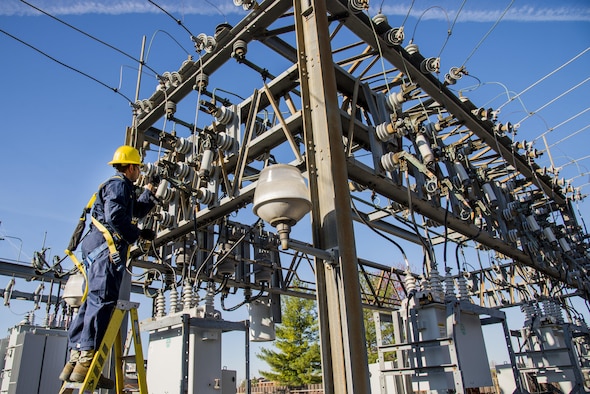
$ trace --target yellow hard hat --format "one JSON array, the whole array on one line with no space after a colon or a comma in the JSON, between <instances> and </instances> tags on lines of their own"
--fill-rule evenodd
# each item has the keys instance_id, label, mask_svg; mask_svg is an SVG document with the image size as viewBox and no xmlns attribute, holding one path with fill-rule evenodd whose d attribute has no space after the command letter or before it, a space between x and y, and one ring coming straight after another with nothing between
<instances>
[{"instance_id":1,"label":"yellow hard hat","mask_svg":"<svg viewBox=\"0 0 590 394\"><path fill-rule=\"evenodd\" d=\"M140 165L142 164L140 155L138 150L131 146L123 145L118 148L115 152L112 160L108 163L109 165L118 164L133 164Z\"/></svg>"}]
</instances>

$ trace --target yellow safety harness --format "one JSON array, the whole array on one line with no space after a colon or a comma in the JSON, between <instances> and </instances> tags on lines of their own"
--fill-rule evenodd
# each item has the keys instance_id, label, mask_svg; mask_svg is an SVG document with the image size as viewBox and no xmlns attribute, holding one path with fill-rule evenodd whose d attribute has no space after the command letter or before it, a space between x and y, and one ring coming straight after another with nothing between
<instances>
[{"instance_id":1,"label":"yellow safety harness","mask_svg":"<svg viewBox=\"0 0 590 394\"><path fill-rule=\"evenodd\" d=\"M82 299L82 303L86 300L88 292L88 279L85 267L76 257L73 252L77 247L80 241L82 233L85 227L86 218L95 203L98 192L95 192L86 205L80 218L69 245L65 252L72 260L85 279L85 287ZM95 226L103 235L106 241L113 263L119 264L121 260L114 238L107 228L95 218L91 217L92 222ZM99 192L104 184L104 183L99 186Z\"/></svg>"}]
</instances>

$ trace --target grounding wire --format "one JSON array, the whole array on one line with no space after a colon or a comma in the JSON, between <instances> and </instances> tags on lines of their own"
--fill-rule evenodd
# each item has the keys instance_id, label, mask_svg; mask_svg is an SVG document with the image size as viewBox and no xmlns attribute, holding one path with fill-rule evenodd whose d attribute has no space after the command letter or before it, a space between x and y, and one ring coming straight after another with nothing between
<instances>
[{"instance_id":1,"label":"grounding wire","mask_svg":"<svg viewBox=\"0 0 590 394\"><path fill-rule=\"evenodd\" d=\"M117 88L112 87L92 76L67 64L62 62L37 48L30 44L7 32L1 29L0 28L0 32L8 36L34 50L42 55L59 64L67 68L88 78L119 95L129 102L131 106L135 106L134 102L126 96L120 92Z\"/></svg>"},{"instance_id":2,"label":"grounding wire","mask_svg":"<svg viewBox=\"0 0 590 394\"><path fill-rule=\"evenodd\" d=\"M511 7L515 0L511 0L510 4L509 4L497 20L484 36L482 38L474 48L463 63L461 67L464 67L465 65L475 53L479 48L481 45L485 40L491 33L503 18L508 11Z\"/></svg>"},{"instance_id":3,"label":"grounding wire","mask_svg":"<svg viewBox=\"0 0 590 394\"><path fill-rule=\"evenodd\" d=\"M571 63L590 50L590 46L568 61L564 63L560 66L548 74L538 80L529 86L512 98L500 106L498 110L502 109L505 105L509 104L511 101L525 93L529 90L555 73Z\"/></svg>"},{"instance_id":4,"label":"grounding wire","mask_svg":"<svg viewBox=\"0 0 590 394\"><path fill-rule=\"evenodd\" d=\"M104 41L99 39L68 23L45 11L40 8L35 6L24 0L18 0L25 4L49 17L86 36L87 37L104 45L131 59L139 64L141 64L147 68L151 71L157 76L160 76L155 70L150 67L144 62L142 62L131 55Z\"/></svg>"}]
</instances>

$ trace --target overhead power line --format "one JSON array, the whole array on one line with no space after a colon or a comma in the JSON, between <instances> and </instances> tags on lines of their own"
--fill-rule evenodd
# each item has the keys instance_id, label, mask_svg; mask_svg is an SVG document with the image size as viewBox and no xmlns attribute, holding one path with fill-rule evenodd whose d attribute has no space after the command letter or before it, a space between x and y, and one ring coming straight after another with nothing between
<instances>
[{"instance_id":1,"label":"overhead power line","mask_svg":"<svg viewBox=\"0 0 590 394\"><path fill-rule=\"evenodd\" d=\"M556 69L551 72L532 84L528 87L516 95L512 97L499 107L498 110L501 110L505 106L531 89L535 86L560 70L571 63L590 50L590 46L568 61L564 63Z\"/></svg>"},{"instance_id":2,"label":"overhead power line","mask_svg":"<svg viewBox=\"0 0 590 394\"><path fill-rule=\"evenodd\" d=\"M0 28L0 32L30 48L53 61L67 68L88 78L125 98L131 105L134 105L133 101L123 94L116 88L110 86L94 77L67 64L51 56L30 44L7 32L1 29Z\"/></svg>"},{"instance_id":3,"label":"overhead power line","mask_svg":"<svg viewBox=\"0 0 590 394\"><path fill-rule=\"evenodd\" d=\"M516 124L520 124L525 120L529 118L553 103L576 89L581 86L585 83L590 80L590 76L583 81L572 87L561 94L555 97L551 100L537 109L531 112L525 117L518 122Z\"/></svg>"},{"instance_id":4,"label":"overhead power line","mask_svg":"<svg viewBox=\"0 0 590 394\"><path fill-rule=\"evenodd\" d=\"M482 38L474 48L463 63L462 66L463 68L477 50L485 40L492 32L502 19L511 7L514 2L514 0L512 0L494 24Z\"/></svg>"},{"instance_id":5,"label":"overhead power line","mask_svg":"<svg viewBox=\"0 0 590 394\"><path fill-rule=\"evenodd\" d=\"M156 71L140 60L131 55L108 43L95 37L72 25L60 19L46 11L24 0L19 0L23 3L34 9L55 20L80 33L93 40L98 42L103 45L104 45L129 58L135 62L142 65L155 74L159 80L159 75L157 71Z\"/></svg>"},{"instance_id":6,"label":"overhead power line","mask_svg":"<svg viewBox=\"0 0 590 394\"><path fill-rule=\"evenodd\" d=\"M589 107L581 111L575 115L574 115L555 126L549 129L541 134L532 141L534 142L560 127L569 122L573 120L586 112L590 110L590 107Z\"/></svg>"}]
</instances>

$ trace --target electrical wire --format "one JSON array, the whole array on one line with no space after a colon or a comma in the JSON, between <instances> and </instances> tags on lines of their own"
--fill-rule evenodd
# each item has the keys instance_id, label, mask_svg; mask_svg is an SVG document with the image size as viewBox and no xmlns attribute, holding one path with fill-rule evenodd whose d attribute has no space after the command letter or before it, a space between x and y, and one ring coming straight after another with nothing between
<instances>
[{"instance_id":1,"label":"electrical wire","mask_svg":"<svg viewBox=\"0 0 590 394\"><path fill-rule=\"evenodd\" d=\"M64 21L34 5L24 0L18 0L36 10L51 18L84 35L89 38L102 44L129 58L139 64L141 64L149 70L153 72L157 76L159 76L157 72L146 64L145 62L142 62L131 55L119 49L114 46L103 41Z\"/></svg>"},{"instance_id":2,"label":"electrical wire","mask_svg":"<svg viewBox=\"0 0 590 394\"><path fill-rule=\"evenodd\" d=\"M90 75L67 64L62 62L30 44L7 32L1 29L0 28L0 33L2 33L26 46L34 50L40 54L46 57L60 65L66 68L71 70L88 78L119 95L129 102L131 106L135 106L134 102L122 93L116 88L111 87L105 83Z\"/></svg>"},{"instance_id":3,"label":"electrical wire","mask_svg":"<svg viewBox=\"0 0 590 394\"><path fill-rule=\"evenodd\" d=\"M162 11L164 13L174 20L175 20L177 24L181 27L189 34L191 38L195 37L189 29L185 26L181 20L176 18L162 7L153 1L152 0L148 0L148 2L152 4Z\"/></svg>"},{"instance_id":4,"label":"electrical wire","mask_svg":"<svg viewBox=\"0 0 590 394\"><path fill-rule=\"evenodd\" d=\"M155 38L158 33L163 33L165 34L175 42L187 55L188 56L190 56L190 54L171 34L164 30L158 29L153 34L149 44L148 43L148 48L146 52L146 62L148 58L151 50L151 47Z\"/></svg>"},{"instance_id":5,"label":"electrical wire","mask_svg":"<svg viewBox=\"0 0 590 394\"><path fill-rule=\"evenodd\" d=\"M494 24L482 38L467 57L466 59L463 63L461 67L464 67L466 64L479 48L485 40L491 33L503 18L508 11L510 9L514 2L514 0L511 0L510 4L509 4Z\"/></svg>"},{"instance_id":6,"label":"electrical wire","mask_svg":"<svg viewBox=\"0 0 590 394\"><path fill-rule=\"evenodd\" d=\"M226 23L227 23L227 16L223 13L219 7L212 2L208 0L205 0L206 4L207 3L216 9L224 18Z\"/></svg>"},{"instance_id":7,"label":"electrical wire","mask_svg":"<svg viewBox=\"0 0 590 394\"><path fill-rule=\"evenodd\" d=\"M415 0L412 0L412 1L404 19L401 25L403 27L404 27L406 22L410 15L410 14L415 2ZM383 3L382 4L383 6Z\"/></svg>"},{"instance_id":8,"label":"electrical wire","mask_svg":"<svg viewBox=\"0 0 590 394\"><path fill-rule=\"evenodd\" d=\"M525 117L518 122L516 123L519 125L524 121L529 118L533 115L540 111L544 109L548 106L552 104L566 95L570 93L581 86L585 83L589 81L590 81L590 76L583 81L572 87L561 94L555 97L551 100L537 109L531 112Z\"/></svg>"},{"instance_id":9,"label":"electrical wire","mask_svg":"<svg viewBox=\"0 0 590 394\"><path fill-rule=\"evenodd\" d=\"M412 221L413 226L415 231L422 243L424 248L425 254L429 261L433 265L429 268L435 269L437 265L435 256L432 249L432 245L430 241L421 236L420 236L416 221L412 204L411 190L409 180L409 171L404 171L405 176L407 193L408 203L408 207Z\"/></svg>"},{"instance_id":10,"label":"electrical wire","mask_svg":"<svg viewBox=\"0 0 590 394\"><path fill-rule=\"evenodd\" d=\"M447 12L446 11L443 7L439 6L432 6L424 10L418 19L414 27L414 29L412 35L410 39L410 43L413 43L417 28L423 16L429 11L436 8L440 9L445 15L445 16L447 23L448 28L447 31L448 32L451 30L450 23ZM446 44L446 41L443 46L443 49ZM448 34L447 39L450 34L449 32ZM441 51L442 53L442 48Z\"/></svg>"},{"instance_id":11,"label":"electrical wire","mask_svg":"<svg viewBox=\"0 0 590 394\"><path fill-rule=\"evenodd\" d=\"M538 84L557 72L564 68L564 67L568 65L590 50L590 46L577 55L557 68L541 78L529 86L512 98L500 106L497 110L501 110L504 106L508 104L516 98L519 98L520 96L528 91Z\"/></svg>"},{"instance_id":12,"label":"electrical wire","mask_svg":"<svg viewBox=\"0 0 590 394\"><path fill-rule=\"evenodd\" d=\"M370 224L370 222L367 222L361 213L357 209L353 199L351 199L351 206L353 210L363 223L370 229L378 235L395 245L400 251L402 255L407 268L410 268L409 261L405 252L401 245L391 238L379 231Z\"/></svg>"},{"instance_id":13,"label":"electrical wire","mask_svg":"<svg viewBox=\"0 0 590 394\"><path fill-rule=\"evenodd\" d=\"M463 0L463 1L448 31L447 32L447 36L439 53L437 57L440 58L442 54L442 53L446 46L449 40L455 25L462 10L465 5L467 0ZM447 16L447 21L448 19L448 14Z\"/></svg>"},{"instance_id":14,"label":"electrical wire","mask_svg":"<svg viewBox=\"0 0 590 394\"><path fill-rule=\"evenodd\" d=\"M583 114L584 113L590 110L590 106L582 111L574 115L555 126L547 129L547 130L534 139L533 138L533 142L534 142L551 132L567 123Z\"/></svg>"}]
</instances>

